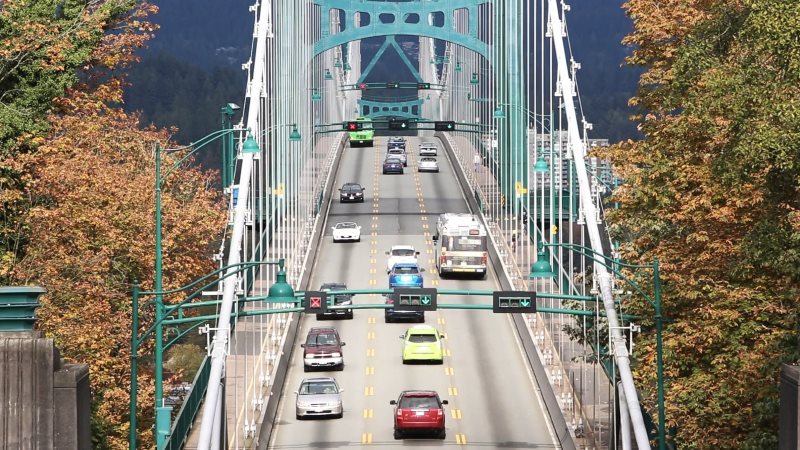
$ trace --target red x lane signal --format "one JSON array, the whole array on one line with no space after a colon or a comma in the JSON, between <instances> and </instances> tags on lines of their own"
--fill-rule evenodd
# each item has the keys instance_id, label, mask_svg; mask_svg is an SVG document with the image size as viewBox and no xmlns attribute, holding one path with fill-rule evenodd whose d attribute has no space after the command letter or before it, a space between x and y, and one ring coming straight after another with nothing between
<instances>
[{"instance_id":1,"label":"red x lane signal","mask_svg":"<svg viewBox=\"0 0 800 450\"><path fill-rule=\"evenodd\" d=\"M324 314L327 307L327 294L323 291L306 291L304 298L304 312L312 314Z\"/></svg>"}]
</instances>

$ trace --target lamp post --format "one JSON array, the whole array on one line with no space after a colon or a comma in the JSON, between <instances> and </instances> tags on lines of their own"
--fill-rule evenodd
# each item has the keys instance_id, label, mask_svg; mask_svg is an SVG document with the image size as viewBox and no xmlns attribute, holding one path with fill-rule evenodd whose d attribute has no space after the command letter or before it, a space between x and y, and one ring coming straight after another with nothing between
<instances>
[{"instance_id":1,"label":"lamp post","mask_svg":"<svg viewBox=\"0 0 800 450\"><path fill-rule=\"evenodd\" d=\"M164 316L163 291L163 265L161 201L163 180L168 176L187 159L213 141L236 131L244 131L239 129L223 129L210 134L200 139L197 143L181 147L169 149L161 149L160 144L156 142L155 157L155 275L154 280L155 304L155 317L156 323L162 323ZM160 326L155 329L154 337L157 348L155 355L155 398L156 440L157 449L162 449L170 430L171 408L164 405L163 390L163 353L160 348L163 342L163 330ZM173 164L166 172L162 174L162 151L172 153L184 150L193 149ZM258 144L249 132L242 146L242 152L258 153L259 149ZM289 136L289 141L299 141L301 137L295 124L274 126L292 126L293 129ZM133 427L130 434L136 434Z\"/></svg>"},{"instance_id":2,"label":"lamp post","mask_svg":"<svg viewBox=\"0 0 800 450\"><path fill-rule=\"evenodd\" d=\"M661 304L661 289L659 263L656 257L651 265L640 265L626 263L596 252L592 248L570 243L540 243L536 262L532 265L529 278L552 278L556 275L552 268L545 250L546 247L561 247L575 252L604 267L622 279L645 299L654 308L656 331L656 354L658 418L658 449L666 450L665 392L663 370L663 343L662 339L663 323ZM651 299L638 285L621 272L621 268L636 269L651 269L653 273L653 295Z\"/></svg>"},{"instance_id":3,"label":"lamp post","mask_svg":"<svg viewBox=\"0 0 800 450\"><path fill-rule=\"evenodd\" d=\"M156 441L157 449L163 449L171 429L171 407L158 406L159 399L163 397L162 370L163 353L166 349L163 342L163 328L166 317L178 310L185 304L200 296L204 290L226 278L262 265L278 265L279 269L275 283L270 287L267 301L287 303L293 301L294 291L286 281L286 275L284 269L284 258L279 260L241 263L220 268L182 287L167 292L157 288L150 292L142 292L137 280L133 285L131 349L131 375L129 420L130 424L129 441L129 450L135 450L137 437L138 369L138 348L152 333L154 337L154 344L156 405ZM155 306L156 316L154 324L140 336L139 332L139 299L146 295L155 296L155 301L147 303ZM167 307L163 306L163 296L191 290L195 290L178 304Z\"/></svg>"}]
</instances>

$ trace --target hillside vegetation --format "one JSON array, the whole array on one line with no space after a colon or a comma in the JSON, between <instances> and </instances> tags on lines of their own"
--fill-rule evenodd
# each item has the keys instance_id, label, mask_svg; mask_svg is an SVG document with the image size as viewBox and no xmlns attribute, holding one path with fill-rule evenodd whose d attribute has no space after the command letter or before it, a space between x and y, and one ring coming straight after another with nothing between
<instances>
[{"instance_id":1,"label":"hillside vegetation","mask_svg":"<svg viewBox=\"0 0 800 450\"><path fill-rule=\"evenodd\" d=\"M90 364L93 449L127 449L130 376L131 284L137 278L145 289L153 289L154 143L169 144L170 130L140 127L138 116L125 113L120 107L126 67L136 62L135 51L145 43L155 28L145 20L156 9L147 3L131 0L62 1L5 0L0 9L0 183L0 284L45 286L36 326L55 341L67 361ZM188 166L178 168L163 185L165 290L175 288L213 269L209 253L224 223L224 211L211 187L214 175ZM152 446L153 369L146 364L140 378L139 434L143 449ZM142 308L142 325L144 330L153 324L152 308ZM151 339L142 350L145 364L153 344ZM167 168L175 161L174 156L164 155Z\"/></svg>"}]
</instances>

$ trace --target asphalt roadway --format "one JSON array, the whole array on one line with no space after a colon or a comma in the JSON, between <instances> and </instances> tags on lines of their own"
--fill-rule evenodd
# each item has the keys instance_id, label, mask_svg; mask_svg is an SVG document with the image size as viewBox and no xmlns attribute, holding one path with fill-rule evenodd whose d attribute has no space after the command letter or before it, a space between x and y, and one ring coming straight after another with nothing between
<instances>
[{"instance_id":1,"label":"asphalt roadway","mask_svg":"<svg viewBox=\"0 0 800 450\"><path fill-rule=\"evenodd\" d=\"M354 320L318 320L313 316L302 316L299 330L269 446L273 449L395 448L400 446L423 448L450 447L485 449L559 449L545 415L543 403L508 316L484 310L442 310L426 313L426 324L437 327L444 335L445 356L443 365L405 365L401 364L402 334L412 323L384 323L383 309L356 310ZM468 208L450 164L438 141L440 173L417 173L419 137L408 138L408 166L403 175L381 175L381 165L386 149L387 137L377 137L372 148L345 148L336 179L335 188L346 182L360 182L366 189L364 203L338 203L338 191L334 193L323 240L311 274L311 289L317 289L323 282L344 281L350 289L388 288L385 251L395 244L412 244L420 251L419 262L424 269L425 287L456 289L500 289L492 269L485 279L439 279L435 270L430 235L434 232L437 215L444 212L467 212ZM445 406L447 439L422 438L398 440L393 439L393 407L388 404L404 389L433 389L450 402ZM344 389L344 416L340 419L315 419L298 421L295 417L295 391L304 377L333 376ZM303 372L301 343L312 326L334 326L344 342L344 371ZM333 244L330 227L341 221L354 221L362 226L361 242ZM439 303L491 303L490 297L465 297L439 296ZM359 295L353 298L355 304L382 303L381 296Z\"/></svg>"}]
</instances>

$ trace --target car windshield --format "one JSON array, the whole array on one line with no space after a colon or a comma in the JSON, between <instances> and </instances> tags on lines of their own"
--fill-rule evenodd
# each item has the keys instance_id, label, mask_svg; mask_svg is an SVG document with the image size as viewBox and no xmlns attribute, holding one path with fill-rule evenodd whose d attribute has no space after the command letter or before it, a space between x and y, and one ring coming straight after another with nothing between
<instances>
[{"instance_id":1,"label":"car windshield","mask_svg":"<svg viewBox=\"0 0 800 450\"><path fill-rule=\"evenodd\" d=\"M361 190L361 186L359 185L346 185L341 189L344 191L355 191L360 192Z\"/></svg>"},{"instance_id":2,"label":"car windshield","mask_svg":"<svg viewBox=\"0 0 800 450\"><path fill-rule=\"evenodd\" d=\"M399 403L399 408L404 409L438 409L439 405L435 397L429 396L421 397L423 396L403 396Z\"/></svg>"},{"instance_id":3,"label":"car windshield","mask_svg":"<svg viewBox=\"0 0 800 450\"><path fill-rule=\"evenodd\" d=\"M313 382L309 382L303 383L299 391L299 395L311 395L330 394L334 394L338 393L337 385L333 382L325 381L315 381Z\"/></svg>"},{"instance_id":4,"label":"car windshield","mask_svg":"<svg viewBox=\"0 0 800 450\"><path fill-rule=\"evenodd\" d=\"M422 157L421 162L435 163L436 161L436 159L432 158L423 158Z\"/></svg>"},{"instance_id":5,"label":"car windshield","mask_svg":"<svg viewBox=\"0 0 800 450\"><path fill-rule=\"evenodd\" d=\"M395 266L394 271L395 274L419 274L419 270L417 267L413 266Z\"/></svg>"},{"instance_id":6,"label":"car windshield","mask_svg":"<svg viewBox=\"0 0 800 450\"><path fill-rule=\"evenodd\" d=\"M415 254L415 250L413 249L395 249L393 250L392 251L392 256L414 256Z\"/></svg>"},{"instance_id":7,"label":"car windshield","mask_svg":"<svg viewBox=\"0 0 800 450\"><path fill-rule=\"evenodd\" d=\"M387 151L391 154L396 154L401 155L403 154L403 150L398 148L394 148Z\"/></svg>"},{"instance_id":8,"label":"car windshield","mask_svg":"<svg viewBox=\"0 0 800 450\"><path fill-rule=\"evenodd\" d=\"M399 164L402 162L398 159L394 158L387 158L385 162L388 164Z\"/></svg>"},{"instance_id":9,"label":"car windshield","mask_svg":"<svg viewBox=\"0 0 800 450\"><path fill-rule=\"evenodd\" d=\"M358 226L354 223L340 223L336 225L337 230L338 229L352 229L357 227Z\"/></svg>"},{"instance_id":10,"label":"car windshield","mask_svg":"<svg viewBox=\"0 0 800 450\"><path fill-rule=\"evenodd\" d=\"M322 333L318 334L312 334L308 336L306 343L307 346L318 346L337 345L337 340L335 335L331 333Z\"/></svg>"},{"instance_id":11,"label":"car windshield","mask_svg":"<svg viewBox=\"0 0 800 450\"><path fill-rule=\"evenodd\" d=\"M438 341L435 334L410 334L407 342L416 343L430 343Z\"/></svg>"}]
</instances>

